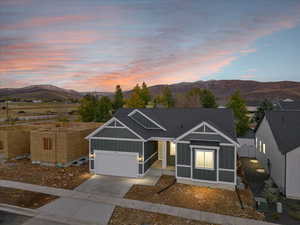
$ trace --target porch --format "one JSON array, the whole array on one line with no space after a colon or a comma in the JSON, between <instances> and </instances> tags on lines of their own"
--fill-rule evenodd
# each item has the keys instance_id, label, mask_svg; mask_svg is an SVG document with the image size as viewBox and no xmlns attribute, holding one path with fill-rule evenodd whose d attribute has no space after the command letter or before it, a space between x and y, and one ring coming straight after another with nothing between
<instances>
[{"instance_id":1,"label":"porch","mask_svg":"<svg viewBox=\"0 0 300 225\"><path fill-rule=\"evenodd\" d=\"M169 141L157 141L156 147L157 155L157 160L153 162L148 172L149 175L157 176L166 175L171 175L175 176L175 164L176 146L173 142Z\"/></svg>"}]
</instances>

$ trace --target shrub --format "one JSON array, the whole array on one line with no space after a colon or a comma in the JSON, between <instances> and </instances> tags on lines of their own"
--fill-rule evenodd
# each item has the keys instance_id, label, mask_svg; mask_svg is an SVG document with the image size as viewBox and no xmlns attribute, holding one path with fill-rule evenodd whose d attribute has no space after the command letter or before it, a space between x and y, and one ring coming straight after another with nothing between
<instances>
[{"instance_id":1,"label":"shrub","mask_svg":"<svg viewBox=\"0 0 300 225\"><path fill-rule=\"evenodd\" d=\"M277 220L281 217L280 216L279 214L275 212L276 213L272 213L271 216L271 217L273 220Z\"/></svg>"}]
</instances>

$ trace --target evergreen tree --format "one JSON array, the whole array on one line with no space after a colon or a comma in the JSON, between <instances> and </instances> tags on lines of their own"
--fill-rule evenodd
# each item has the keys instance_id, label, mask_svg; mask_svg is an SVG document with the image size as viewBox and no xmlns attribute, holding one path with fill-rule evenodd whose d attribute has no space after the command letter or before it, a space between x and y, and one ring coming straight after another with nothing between
<instances>
[{"instance_id":1,"label":"evergreen tree","mask_svg":"<svg viewBox=\"0 0 300 225\"><path fill-rule=\"evenodd\" d=\"M129 99L127 99L126 106L129 108L143 108L145 107L145 103L143 99L141 97L141 89L139 85L137 84L132 91L132 92Z\"/></svg>"},{"instance_id":2,"label":"evergreen tree","mask_svg":"<svg viewBox=\"0 0 300 225\"><path fill-rule=\"evenodd\" d=\"M114 96L113 104L113 108L115 111L122 107L123 107L124 103L124 98L122 90L119 84L118 86L117 84Z\"/></svg>"},{"instance_id":3,"label":"evergreen tree","mask_svg":"<svg viewBox=\"0 0 300 225\"><path fill-rule=\"evenodd\" d=\"M214 94L209 90L208 89L204 89L201 94L201 98L200 96L202 107L207 108L215 108L217 107L216 98Z\"/></svg>"},{"instance_id":4,"label":"evergreen tree","mask_svg":"<svg viewBox=\"0 0 300 225\"><path fill-rule=\"evenodd\" d=\"M94 121L96 112L97 103L97 99L95 96L91 95L86 95L81 99L79 109L79 113L81 120L81 121L85 122L89 122Z\"/></svg>"},{"instance_id":5,"label":"evergreen tree","mask_svg":"<svg viewBox=\"0 0 300 225\"><path fill-rule=\"evenodd\" d=\"M165 88L164 86L163 92L161 98L161 102L165 107L169 108L174 107L175 103L175 101L172 94L171 90L167 85Z\"/></svg>"},{"instance_id":6,"label":"evergreen tree","mask_svg":"<svg viewBox=\"0 0 300 225\"><path fill-rule=\"evenodd\" d=\"M237 135L240 136L244 135L249 129L249 123L250 123L249 119L247 115L248 112L246 107L245 100L241 97L240 92L238 89L237 91L233 93L233 94L230 98L229 103L228 101L227 107L232 109L234 114L235 118L236 127Z\"/></svg>"},{"instance_id":7,"label":"evergreen tree","mask_svg":"<svg viewBox=\"0 0 300 225\"><path fill-rule=\"evenodd\" d=\"M140 96L143 101L144 101L144 104L146 107L151 99L150 91L149 90L145 82L144 83L143 81L142 86L140 93Z\"/></svg>"},{"instance_id":8,"label":"evergreen tree","mask_svg":"<svg viewBox=\"0 0 300 225\"><path fill-rule=\"evenodd\" d=\"M266 111L272 111L274 107L273 106L272 102L268 101L270 100L264 99L266 100L262 101L257 110L257 112L255 112L255 114L254 118L255 122L259 123L263 118L265 114Z\"/></svg>"},{"instance_id":9,"label":"evergreen tree","mask_svg":"<svg viewBox=\"0 0 300 225\"><path fill-rule=\"evenodd\" d=\"M95 121L98 122L104 122L108 121L111 117L112 113L112 103L110 99L106 96L103 96L98 102L97 104L95 117Z\"/></svg>"},{"instance_id":10,"label":"evergreen tree","mask_svg":"<svg viewBox=\"0 0 300 225\"><path fill-rule=\"evenodd\" d=\"M187 92L183 101L184 101L183 106L186 107L199 107L201 105L201 101L202 91L200 88L192 88Z\"/></svg>"}]
</instances>

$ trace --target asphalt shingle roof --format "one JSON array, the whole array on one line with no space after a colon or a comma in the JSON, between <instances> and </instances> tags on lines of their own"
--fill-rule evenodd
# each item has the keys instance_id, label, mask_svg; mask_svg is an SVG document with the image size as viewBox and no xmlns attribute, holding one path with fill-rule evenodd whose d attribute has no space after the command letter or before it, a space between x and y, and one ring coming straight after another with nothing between
<instances>
[{"instance_id":1,"label":"asphalt shingle roof","mask_svg":"<svg viewBox=\"0 0 300 225\"><path fill-rule=\"evenodd\" d=\"M280 151L284 154L285 154L291 151L300 146L300 111L271 111L266 113L266 118L269 124L275 139Z\"/></svg>"},{"instance_id":2,"label":"asphalt shingle roof","mask_svg":"<svg viewBox=\"0 0 300 225\"><path fill-rule=\"evenodd\" d=\"M180 136L191 129L199 124L204 121L210 124L233 140L237 141L235 129L234 124L234 119L232 111L228 109L215 109L193 108L172 108L168 109L164 108L157 108L153 109L143 108L138 110L159 124L166 129L166 131L154 129L146 129L141 126L127 115L135 109L129 109L121 108L116 112L114 116L138 134L144 138L147 139L151 137L163 137L176 138Z\"/></svg>"}]
</instances>

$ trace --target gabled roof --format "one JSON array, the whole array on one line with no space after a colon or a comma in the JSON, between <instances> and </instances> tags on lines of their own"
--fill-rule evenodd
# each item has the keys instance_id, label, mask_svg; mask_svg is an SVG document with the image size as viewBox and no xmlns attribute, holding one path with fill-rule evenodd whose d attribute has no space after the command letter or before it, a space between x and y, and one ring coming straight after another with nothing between
<instances>
[{"instance_id":1,"label":"gabled roof","mask_svg":"<svg viewBox=\"0 0 300 225\"><path fill-rule=\"evenodd\" d=\"M266 113L266 119L268 122L274 136L276 142L282 154L285 154L291 151L300 146L300 111L271 111Z\"/></svg>"},{"instance_id":2,"label":"gabled roof","mask_svg":"<svg viewBox=\"0 0 300 225\"><path fill-rule=\"evenodd\" d=\"M228 109L215 109L193 108L170 108L172 109L161 108L147 109L149 108L135 109L129 109L121 108L115 113L114 117L123 122L127 126L133 130L145 139L153 137L172 138L176 138L180 136L193 128L203 122L206 122L212 125L234 141L237 142L234 124L234 119L232 111ZM128 116L133 110L138 110L145 115L162 126L166 130L156 129L146 129Z\"/></svg>"}]
</instances>

